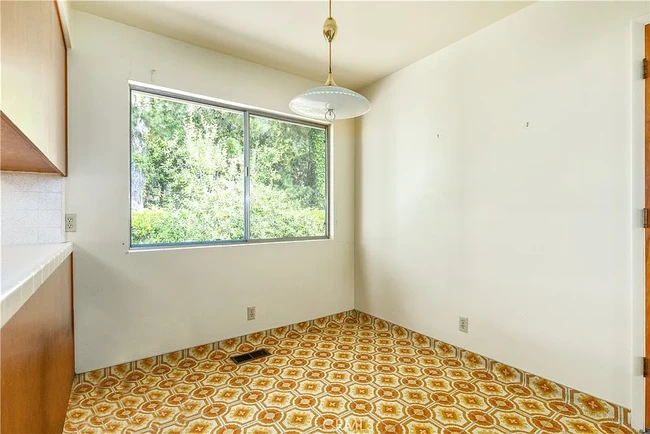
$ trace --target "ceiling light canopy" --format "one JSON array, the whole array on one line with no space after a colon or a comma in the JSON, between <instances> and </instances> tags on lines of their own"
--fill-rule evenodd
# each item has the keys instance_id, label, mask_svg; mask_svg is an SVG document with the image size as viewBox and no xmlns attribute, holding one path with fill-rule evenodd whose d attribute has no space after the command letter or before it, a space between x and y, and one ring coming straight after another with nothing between
<instances>
[{"instance_id":1,"label":"ceiling light canopy","mask_svg":"<svg viewBox=\"0 0 650 434\"><path fill-rule=\"evenodd\" d=\"M336 120L347 119L360 116L370 111L370 102L363 95L346 88L337 86L333 79L332 68L332 42L336 37L338 26L331 13L331 0L329 0L329 16L325 21L323 27L323 34L328 43L329 73L325 85L310 89L295 97L289 104L292 111L300 115L310 118L332 122Z\"/></svg>"}]
</instances>

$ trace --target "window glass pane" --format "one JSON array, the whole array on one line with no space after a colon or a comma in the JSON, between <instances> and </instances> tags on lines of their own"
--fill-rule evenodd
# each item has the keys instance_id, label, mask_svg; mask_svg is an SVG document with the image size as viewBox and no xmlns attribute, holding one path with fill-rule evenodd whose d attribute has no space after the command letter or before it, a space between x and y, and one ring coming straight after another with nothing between
<instances>
[{"instance_id":1,"label":"window glass pane","mask_svg":"<svg viewBox=\"0 0 650 434\"><path fill-rule=\"evenodd\" d=\"M244 128L243 113L151 95L133 91L131 102L131 242L133 246L157 244L206 242L244 239Z\"/></svg>"},{"instance_id":2,"label":"window glass pane","mask_svg":"<svg viewBox=\"0 0 650 434\"><path fill-rule=\"evenodd\" d=\"M250 165L251 169L250 190L250 239L269 239L326 236L326 128L301 125L250 115Z\"/></svg>"}]
</instances>

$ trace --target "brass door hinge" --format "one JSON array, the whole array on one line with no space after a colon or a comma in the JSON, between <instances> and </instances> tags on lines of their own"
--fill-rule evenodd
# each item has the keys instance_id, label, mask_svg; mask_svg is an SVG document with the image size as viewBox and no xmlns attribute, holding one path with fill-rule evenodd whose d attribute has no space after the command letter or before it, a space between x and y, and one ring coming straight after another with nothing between
<instances>
[{"instance_id":1,"label":"brass door hinge","mask_svg":"<svg viewBox=\"0 0 650 434\"><path fill-rule=\"evenodd\" d=\"M648 228L648 208L643 208L642 213L642 224L643 228Z\"/></svg>"},{"instance_id":2,"label":"brass door hinge","mask_svg":"<svg viewBox=\"0 0 650 434\"><path fill-rule=\"evenodd\" d=\"M643 79L647 79L648 77L648 60L649 59L645 58L643 60Z\"/></svg>"},{"instance_id":3,"label":"brass door hinge","mask_svg":"<svg viewBox=\"0 0 650 434\"><path fill-rule=\"evenodd\" d=\"M648 375L648 359L645 357L643 357L643 377L647 377Z\"/></svg>"}]
</instances>

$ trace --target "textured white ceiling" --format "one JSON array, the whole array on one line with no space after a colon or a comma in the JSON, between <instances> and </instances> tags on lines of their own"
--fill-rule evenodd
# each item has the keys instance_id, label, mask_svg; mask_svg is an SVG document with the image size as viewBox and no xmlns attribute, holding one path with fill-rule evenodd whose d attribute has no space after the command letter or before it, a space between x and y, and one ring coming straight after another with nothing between
<instances>
[{"instance_id":1,"label":"textured white ceiling","mask_svg":"<svg viewBox=\"0 0 650 434\"><path fill-rule=\"evenodd\" d=\"M72 1L72 7L99 16L311 79L324 82L327 74L327 45L321 33L322 24L327 15L327 1ZM339 33L333 45L333 68L337 84L357 89L373 82L410 64L527 6L531 2L509 1L496 2L488 1L335 1L333 3L333 15L339 26Z\"/></svg>"}]
</instances>

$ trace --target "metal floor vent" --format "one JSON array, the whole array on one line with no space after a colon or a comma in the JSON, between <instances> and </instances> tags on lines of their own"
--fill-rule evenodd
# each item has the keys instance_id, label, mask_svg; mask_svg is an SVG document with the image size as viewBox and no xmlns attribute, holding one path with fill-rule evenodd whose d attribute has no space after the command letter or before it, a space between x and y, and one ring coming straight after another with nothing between
<instances>
[{"instance_id":1,"label":"metal floor vent","mask_svg":"<svg viewBox=\"0 0 650 434\"><path fill-rule=\"evenodd\" d=\"M251 352L231 357L231 360L236 364L240 364L265 357L270 355L269 351L265 349L256 350Z\"/></svg>"}]
</instances>

